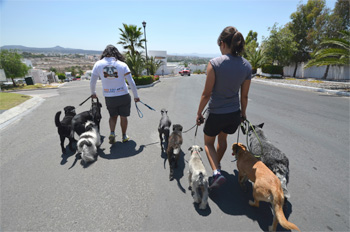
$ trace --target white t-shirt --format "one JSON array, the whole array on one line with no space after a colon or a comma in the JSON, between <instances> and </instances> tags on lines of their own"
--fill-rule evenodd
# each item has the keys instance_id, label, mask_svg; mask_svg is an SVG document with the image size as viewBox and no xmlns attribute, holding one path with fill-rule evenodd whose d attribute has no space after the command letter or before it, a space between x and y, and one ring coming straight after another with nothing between
<instances>
[{"instance_id":1,"label":"white t-shirt","mask_svg":"<svg viewBox=\"0 0 350 232\"><path fill-rule=\"evenodd\" d=\"M108 97L120 96L125 95L129 93L128 86L126 83L125 79L127 79L129 85L133 92L134 98L138 98L137 89L134 81L130 73L129 67L124 62L117 60L113 57L104 57L104 58L96 62L93 68L90 84L91 94L96 94L96 83L99 77L101 78L103 90L103 96Z\"/></svg>"}]
</instances>

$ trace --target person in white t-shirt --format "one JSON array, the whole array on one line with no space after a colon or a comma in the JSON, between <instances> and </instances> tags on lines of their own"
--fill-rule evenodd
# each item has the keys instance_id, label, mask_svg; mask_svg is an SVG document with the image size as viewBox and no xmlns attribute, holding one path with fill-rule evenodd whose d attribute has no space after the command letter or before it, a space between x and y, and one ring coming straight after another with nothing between
<instances>
[{"instance_id":1,"label":"person in white t-shirt","mask_svg":"<svg viewBox=\"0 0 350 232\"><path fill-rule=\"evenodd\" d=\"M93 68L92 74L90 82L91 96L93 98L97 98L96 91L96 83L99 77L101 78L103 91L103 95L105 98L106 106L110 114L109 123L110 130L109 143L111 144L115 143L115 129L118 117L120 115L120 124L122 132L122 141L127 142L130 138L126 134L128 123L127 117L130 116L131 101L131 97L129 93L128 86L125 80L127 81L133 93L135 103L136 102L140 101L135 83L133 79L129 68L125 62L124 64L124 57L120 53L116 47L112 45L108 45L103 52L100 60L96 62Z\"/></svg>"}]
</instances>

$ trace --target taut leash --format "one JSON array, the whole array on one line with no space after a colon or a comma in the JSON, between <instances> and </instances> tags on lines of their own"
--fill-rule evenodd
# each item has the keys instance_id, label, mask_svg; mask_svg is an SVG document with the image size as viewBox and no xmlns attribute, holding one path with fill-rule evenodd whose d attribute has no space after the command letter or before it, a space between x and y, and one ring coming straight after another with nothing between
<instances>
[{"instance_id":1,"label":"taut leash","mask_svg":"<svg viewBox=\"0 0 350 232\"><path fill-rule=\"evenodd\" d=\"M91 94L88 98L78 105L80 106L84 104L85 102L91 98Z\"/></svg>"}]
</instances>

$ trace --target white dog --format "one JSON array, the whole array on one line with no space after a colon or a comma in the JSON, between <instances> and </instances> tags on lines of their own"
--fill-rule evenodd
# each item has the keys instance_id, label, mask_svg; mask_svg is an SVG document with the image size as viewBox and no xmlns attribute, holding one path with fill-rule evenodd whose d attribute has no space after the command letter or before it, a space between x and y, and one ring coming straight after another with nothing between
<instances>
[{"instance_id":1,"label":"white dog","mask_svg":"<svg viewBox=\"0 0 350 232\"><path fill-rule=\"evenodd\" d=\"M88 120L85 124L85 126L86 132L82 133L79 138L77 145L78 153L82 154L81 155L82 160L86 163L95 161L97 154L97 147L101 145L101 141L100 136L97 125L93 122Z\"/></svg>"},{"instance_id":2,"label":"white dog","mask_svg":"<svg viewBox=\"0 0 350 232\"><path fill-rule=\"evenodd\" d=\"M191 189L193 194L193 198L195 203L200 203L199 208L200 209L204 210L207 206L208 194L208 181L207 174L200 155L200 151L203 151L203 149L196 145L194 145L188 149L191 151L191 156L189 162L189 189ZM199 191L200 189L203 197L200 196Z\"/></svg>"}]
</instances>

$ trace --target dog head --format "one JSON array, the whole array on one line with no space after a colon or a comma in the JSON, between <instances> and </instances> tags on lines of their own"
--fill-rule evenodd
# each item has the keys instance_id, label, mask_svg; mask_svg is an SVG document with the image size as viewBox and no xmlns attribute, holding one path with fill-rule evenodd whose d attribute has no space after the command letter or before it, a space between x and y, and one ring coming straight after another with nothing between
<instances>
[{"instance_id":1,"label":"dog head","mask_svg":"<svg viewBox=\"0 0 350 232\"><path fill-rule=\"evenodd\" d=\"M187 150L191 151L191 155L193 152L198 152L198 153L204 150L199 146L197 145L193 145Z\"/></svg>"},{"instance_id":2,"label":"dog head","mask_svg":"<svg viewBox=\"0 0 350 232\"><path fill-rule=\"evenodd\" d=\"M182 131L183 127L179 124L174 124L173 127L173 131L183 132Z\"/></svg>"},{"instance_id":3,"label":"dog head","mask_svg":"<svg viewBox=\"0 0 350 232\"><path fill-rule=\"evenodd\" d=\"M237 157L238 159L238 154L243 151L247 151L247 150L246 146L241 143L234 143L232 146L232 151L233 151L232 155Z\"/></svg>"},{"instance_id":4,"label":"dog head","mask_svg":"<svg viewBox=\"0 0 350 232\"><path fill-rule=\"evenodd\" d=\"M167 114L168 111L164 108L162 108L161 111L161 115L166 114Z\"/></svg>"},{"instance_id":5,"label":"dog head","mask_svg":"<svg viewBox=\"0 0 350 232\"><path fill-rule=\"evenodd\" d=\"M85 124L85 130L88 131L92 131L92 129L96 129L96 124L92 121L87 121Z\"/></svg>"},{"instance_id":6,"label":"dog head","mask_svg":"<svg viewBox=\"0 0 350 232\"><path fill-rule=\"evenodd\" d=\"M255 136L255 131L258 135L258 136L262 135L263 131L262 133L262 129L264 125L264 123L262 123L258 125L253 125L249 127L248 131L248 135L249 137L253 135L254 134Z\"/></svg>"},{"instance_id":7,"label":"dog head","mask_svg":"<svg viewBox=\"0 0 350 232\"><path fill-rule=\"evenodd\" d=\"M75 108L74 106L68 106L64 107L65 116L66 115L71 115L75 116L76 115Z\"/></svg>"}]
</instances>

